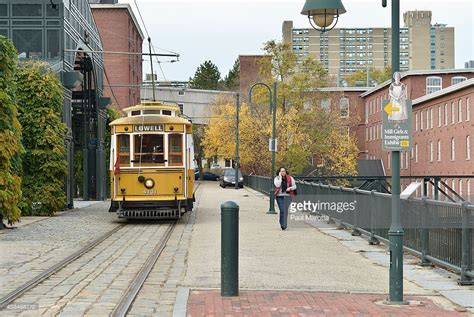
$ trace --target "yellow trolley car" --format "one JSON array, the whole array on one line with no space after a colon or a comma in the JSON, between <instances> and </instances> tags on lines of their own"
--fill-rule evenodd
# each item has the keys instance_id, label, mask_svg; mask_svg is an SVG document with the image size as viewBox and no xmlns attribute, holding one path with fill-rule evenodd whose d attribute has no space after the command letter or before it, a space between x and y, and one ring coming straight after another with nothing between
<instances>
[{"instance_id":1,"label":"yellow trolley car","mask_svg":"<svg viewBox=\"0 0 474 317\"><path fill-rule=\"evenodd\" d=\"M183 213L192 209L194 200L194 153L191 122L180 116L179 106L163 104L158 102L143 102L139 105L124 109L126 116L111 122L112 132L110 165L111 173L111 203L110 212L116 212L120 218L156 219L173 219L180 218Z\"/></svg>"}]
</instances>

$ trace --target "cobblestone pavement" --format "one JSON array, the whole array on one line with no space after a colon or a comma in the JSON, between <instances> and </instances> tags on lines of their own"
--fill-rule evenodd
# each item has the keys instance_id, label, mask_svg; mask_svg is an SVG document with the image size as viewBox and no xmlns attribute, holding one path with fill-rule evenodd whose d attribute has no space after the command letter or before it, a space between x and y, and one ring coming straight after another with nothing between
<instances>
[{"instance_id":1,"label":"cobblestone pavement","mask_svg":"<svg viewBox=\"0 0 474 317\"><path fill-rule=\"evenodd\" d=\"M114 213L108 213L109 202L105 202L79 210L63 213L59 216L52 217L11 230L0 230L0 248L2 256L0 258L0 297L5 295L94 240L117 226L120 222Z\"/></svg>"},{"instance_id":2,"label":"cobblestone pavement","mask_svg":"<svg viewBox=\"0 0 474 317\"><path fill-rule=\"evenodd\" d=\"M34 303L38 306L36 310L22 311L11 311L12 314L22 316L105 316L109 315L118 303L120 298L132 281L168 227L166 223L151 222L149 223L131 223L116 232L110 237L90 251L55 274L13 302L11 306L19 306Z\"/></svg>"},{"instance_id":3,"label":"cobblestone pavement","mask_svg":"<svg viewBox=\"0 0 474 317\"><path fill-rule=\"evenodd\" d=\"M94 248L13 302L7 309L0 312L0 316L109 316L153 249L165 232L169 222L163 221L132 221ZM177 224L167 244L134 302L128 316L171 316L178 289L184 276L188 248L195 216L195 211L186 214ZM54 257L55 261L44 261L38 262L37 258L29 259L25 253L25 264L34 267L39 263L43 263L43 269L47 269L49 264L54 264L76 250L65 251L72 243L64 243ZM109 220L101 215L81 214L79 221L88 222L83 219L96 218L110 229L119 224L115 219L115 213ZM36 237L41 237L41 241L50 241L40 228L31 228L29 232ZM22 242L19 236L6 235L13 244ZM22 275L22 280L25 281L37 275L43 270L35 270L35 274ZM61 241L61 234L69 237L64 228L59 232L55 231L54 235ZM76 230L76 234L84 235L88 232ZM107 214L105 210L101 210L102 214ZM5 262L7 267L12 264ZM70 224L70 229L76 228Z\"/></svg>"},{"instance_id":4,"label":"cobblestone pavement","mask_svg":"<svg viewBox=\"0 0 474 317\"><path fill-rule=\"evenodd\" d=\"M189 295L187 316L191 317L204 316L267 316L271 317L280 316L401 316L470 316L467 312L458 311L451 309L445 309L433 301L436 298L409 296L410 305L396 306L388 306L383 304L385 296L378 294L357 294L326 292L288 291L242 291L238 297L221 297L219 291L192 291Z\"/></svg>"}]
</instances>

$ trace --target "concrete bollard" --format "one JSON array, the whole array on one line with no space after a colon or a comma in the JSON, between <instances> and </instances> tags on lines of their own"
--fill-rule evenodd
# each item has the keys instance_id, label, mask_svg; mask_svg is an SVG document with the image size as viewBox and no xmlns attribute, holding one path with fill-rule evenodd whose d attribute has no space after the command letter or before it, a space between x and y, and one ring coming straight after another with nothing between
<instances>
[{"instance_id":1,"label":"concrete bollard","mask_svg":"<svg viewBox=\"0 0 474 317\"><path fill-rule=\"evenodd\" d=\"M221 204L221 296L229 297L230 296L238 296L238 259L239 237L239 207L234 201L228 201Z\"/></svg>"}]
</instances>

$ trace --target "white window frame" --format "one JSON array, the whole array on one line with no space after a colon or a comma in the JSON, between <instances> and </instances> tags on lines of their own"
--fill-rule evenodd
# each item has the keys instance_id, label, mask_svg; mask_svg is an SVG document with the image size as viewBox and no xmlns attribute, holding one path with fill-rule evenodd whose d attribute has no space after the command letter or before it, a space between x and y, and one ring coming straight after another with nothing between
<instances>
[{"instance_id":1,"label":"white window frame","mask_svg":"<svg viewBox=\"0 0 474 317\"><path fill-rule=\"evenodd\" d=\"M418 112L415 112L415 132L418 131L419 120L418 116Z\"/></svg>"},{"instance_id":2,"label":"white window frame","mask_svg":"<svg viewBox=\"0 0 474 317\"><path fill-rule=\"evenodd\" d=\"M433 113L433 108L430 108L430 129L433 129L433 116L434 118Z\"/></svg>"},{"instance_id":3,"label":"white window frame","mask_svg":"<svg viewBox=\"0 0 474 317\"><path fill-rule=\"evenodd\" d=\"M467 136L466 137L466 160L470 160L471 158L471 144L470 135L469 135Z\"/></svg>"},{"instance_id":4,"label":"white window frame","mask_svg":"<svg viewBox=\"0 0 474 317\"><path fill-rule=\"evenodd\" d=\"M350 103L349 98L345 97L341 97L343 98L340 98L339 103L340 117L343 118L349 118L350 110ZM347 112L344 116L343 113L343 106L346 107ZM347 99L347 105L342 103L345 102Z\"/></svg>"},{"instance_id":5,"label":"white window frame","mask_svg":"<svg viewBox=\"0 0 474 317\"><path fill-rule=\"evenodd\" d=\"M425 116L426 114L426 129L428 130L430 127L430 122L429 109L426 109Z\"/></svg>"},{"instance_id":6,"label":"white window frame","mask_svg":"<svg viewBox=\"0 0 474 317\"><path fill-rule=\"evenodd\" d=\"M453 100L451 103L451 124L454 124L455 122L455 104Z\"/></svg>"},{"instance_id":7,"label":"white window frame","mask_svg":"<svg viewBox=\"0 0 474 317\"><path fill-rule=\"evenodd\" d=\"M455 138L453 138L455 137L451 138L451 161L455 161Z\"/></svg>"},{"instance_id":8,"label":"white window frame","mask_svg":"<svg viewBox=\"0 0 474 317\"><path fill-rule=\"evenodd\" d=\"M471 112L470 97L466 98L466 121L470 121Z\"/></svg>"},{"instance_id":9,"label":"white window frame","mask_svg":"<svg viewBox=\"0 0 474 317\"><path fill-rule=\"evenodd\" d=\"M466 80L467 80L467 78L463 76L454 76L456 77L452 77L451 81L451 85L454 85L462 82ZM457 82L455 84L455 81L459 81Z\"/></svg>"},{"instance_id":10,"label":"white window frame","mask_svg":"<svg viewBox=\"0 0 474 317\"><path fill-rule=\"evenodd\" d=\"M462 99L459 99L458 102L458 123L462 123Z\"/></svg>"},{"instance_id":11,"label":"white window frame","mask_svg":"<svg viewBox=\"0 0 474 317\"><path fill-rule=\"evenodd\" d=\"M441 140L438 140L437 145L437 161L440 162L441 162Z\"/></svg>"},{"instance_id":12,"label":"white window frame","mask_svg":"<svg viewBox=\"0 0 474 317\"><path fill-rule=\"evenodd\" d=\"M444 126L447 126L449 121L448 115L449 116L448 108L448 104L446 103L445 102L444 109Z\"/></svg>"},{"instance_id":13,"label":"white window frame","mask_svg":"<svg viewBox=\"0 0 474 317\"><path fill-rule=\"evenodd\" d=\"M415 144L415 163L418 163L418 144Z\"/></svg>"},{"instance_id":14,"label":"white window frame","mask_svg":"<svg viewBox=\"0 0 474 317\"><path fill-rule=\"evenodd\" d=\"M441 127L442 125L442 109L440 104L438 107L438 127Z\"/></svg>"},{"instance_id":15,"label":"white window frame","mask_svg":"<svg viewBox=\"0 0 474 317\"><path fill-rule=\"evenodd\" d=\"M442 78L438 76L430 76L426 78L426 95L433 93L442 89ZM433 82L436 81L438 82Z\"/></svg>"},{"instance_id":16,"label":"white window frame","mask_svg":"<svg viewBox=\"0 0 474 317\"><path fill-rule=\"evenodd\" d=\"M433 142L431 140L429 143L429 152L430 162L433 162L434 156L433 146Z\"/></svg>"}]
</instances>

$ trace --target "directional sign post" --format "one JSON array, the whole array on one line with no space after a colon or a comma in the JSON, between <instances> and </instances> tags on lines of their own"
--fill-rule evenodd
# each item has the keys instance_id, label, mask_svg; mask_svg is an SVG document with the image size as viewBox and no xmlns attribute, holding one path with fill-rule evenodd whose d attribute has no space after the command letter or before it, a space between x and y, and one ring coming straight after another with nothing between
<instances>
[{"instance_id":1,"label":"directional sign post","mask_svg":"<svg viewBox=\"0 0 474 317\"><path fill-rule=\"evenodd\" d=\"M383 105L383 114L382 131L383 149L387 151L406 151L411 150L413 144L412 121L412 107L411 100L404 100L404 105L395 105L389 100L384 100Z\"/></svg>"}]
</instances>

